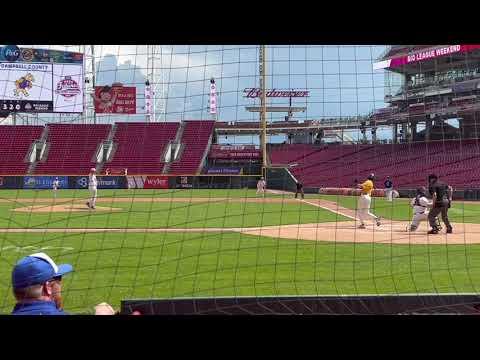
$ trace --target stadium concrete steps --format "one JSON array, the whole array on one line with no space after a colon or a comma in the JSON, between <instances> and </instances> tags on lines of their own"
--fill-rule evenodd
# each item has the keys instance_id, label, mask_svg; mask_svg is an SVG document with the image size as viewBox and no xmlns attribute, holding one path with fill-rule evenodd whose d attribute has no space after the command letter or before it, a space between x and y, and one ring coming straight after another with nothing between
<instances>
[{"instance_id":1,"label":"stadium concrete steps","mask_svg":"<svg viewBox=\"0 0 480 360\"><path fill-rule=\"evenodd\" d=\"M172 141L176 144L180 144L180 150L178 154L177 160L181 158L184 146L181 145L181 140L184 132L185 126L185 122L181 121L174 140ZM167 174L170 172L171 164L175 162L176 161L165 163L165 165L162 171L162 174ZM165 156L165 154L162 155Z\"/></svg>"},{"instance_id":2,"label":"stadium concrete steps","mask_svg":"<svg viewBox=\"0 0 480 360\"><path fill-rule=\"evenodd\" d=\"M193 175L198 173L201 163L203 157L208 150L208 144L213 134L215 121L209 120L203 120L201 121L185 121L185 127L181 142L185 145L179 161L171 164L170 170L169 174L182 175Z\"/></svg>"},{"instance_id":3,"label":"stadium concrete steps","mask_svg":"<svg viewBox=\"0 0 480 360\"><path fill-rule=\"evenodd\" d=\"M96 169L98 174L102 173L103 170L106 164L113 159L114 156L117 148L117 144L114 143L113 140L116 132L117 126L116 124L113 124L107 137L102 143L102 145L104 141L111 141L112 143L112 150L110 154L109 159L98 164L97 163Z\"/></svg>"}]
</instances>

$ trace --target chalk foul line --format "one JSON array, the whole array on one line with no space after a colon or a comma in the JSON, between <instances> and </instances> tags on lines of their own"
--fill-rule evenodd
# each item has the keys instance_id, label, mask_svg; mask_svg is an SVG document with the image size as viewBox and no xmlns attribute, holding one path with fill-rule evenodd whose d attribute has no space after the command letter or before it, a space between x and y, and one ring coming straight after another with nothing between
<instances>
[{"instance_id":1,"label":"chalk foul line","mask_svg":"<svg viewBox=\"0 0 480 360\"><path fill-rule=\"evenodd\" d=\"M309 201L307 201L303 199L299 199L300 201L316 207L322 208L323 209L334 213L351 219L353 220L357 220L356 218L343 212L338 210L338 207L337 209L333 209L329 207L323 206L317 203L313 203Z\"/></svg>"}]
</instances>

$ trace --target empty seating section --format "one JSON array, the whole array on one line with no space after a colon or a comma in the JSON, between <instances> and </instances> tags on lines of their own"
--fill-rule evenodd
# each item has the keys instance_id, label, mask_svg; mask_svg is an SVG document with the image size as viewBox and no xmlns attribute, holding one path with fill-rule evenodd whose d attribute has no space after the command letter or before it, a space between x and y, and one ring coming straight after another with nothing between
<instances>
[{"instance_id":1,"label":"empty seating section","mask_svg":"<svg viewBox=\"0 0 480 360\"><path fill-rule=\"evenodd\" d=\"M183 145L183 149L179 160L171 164L169 174L195 174L201 169L199 169L202 158L208 150L207 148L211 135L212 137L215 121L186 121L181 141Z\"/></svg>"},{"instance_id":2,"label":"empty seating section","mask_svg":"<svg viewBox=\"0 0 480 360\"><path fill-rule=\"evenodd\" d=\"M26 173L29 166L29 162L24 162L24 159L28 152L32 143L36 140L40 138L44 128L43 126L18 126L2 125L0 128L0 147L1 151L0 162L0 174L5 175L22 175Z\"/></svg>"},{"instance_id":3,"label":"empty seating section","mask_svg":"<svg viewBox=\"0 0 480 360\"><path fill-rule=\"evenodd\" d=\"M270 145L268 150L271 155L271 162L278 165L282 164L285 165L291 165L303 160L303 159L316 152L321 150L325 146L318 145L314 146L305 144L292 144L290 145L282 144L280 145Z\"/></svg>"},{"instance_id":4,"label":"empty seating section","mask_svg":"<svg viewBox=\"0 0 480 360\"><path fill-rule=\"evenodd\" d=\"M457 188L480 187L480 139L465 139L403 144L315 145L297 144L268 145L271 165L288 166L290 171L308 187L352 187L355 180L362 181L372 171L377 177L377 186L381 187L386 176L392 176L396 188L414 188L425 184L428 173L436 173L444 180ZM104 164L104 169L128 169L128 175L161 174L165 165L162 160L167 144L175 139L180 127L180 122L165 123L117 123L114 138L114 149L112 161ZM48 142L47 160L36 165L34 174L85 174L96 165L94 158L99 145L109 137L112 125L48 124ZM5 125L0 127L0 145L2 152L0 159L0 175L22 175L27 173L29 163L24 161L32 143L41 138L44 126L15 126ZM209 151L208 147L214 128L215 121L184 121L179 159L170 164L169 174L181 175L194 174L199 171L203 156Z\"/></svg>"},{"instance_id":5,"label":"empty seating section","mask_svg":"<svg viewBox=\"0 0 480 360\"><path fill-rule=\"evenodd\" d=\"M104 168L128 168L128 175L151 174L160 174L164 167L164 162L162 162L162 156L169 141L174 140L180 124L177 122L173 123L116 123L117 126L114 138L116 149L111 162L105 164Z\"/></svg>"},{"instance_id":6,"label":"empty seating section","mask_svg":"<svg viewBox=\"0 0 480 360\"><path fill-rule=\"evenodd\" d=\"M88 174L90 167L95 167L96 163L93 159L96 153L99 144L108 137L112 125L62 124L49 124L47 143L49 144L47 161L43 162L39 162L35 169L35 174Z\"/></svg>"},{"instance_id":7,"label":"empty seating section","mask_svg":"<svg viewBox=\"0 0 480 360\"><path fill-rule=\"evenodd\" d=\"M352 187L355 180L362 181L372 172L377 176L377 186L382 187L384 179L388 176L392 176L396 188L414 188L426 184L426 178L429 173L435 173L453 186L459 188L480 186L480 169L478 165L480 158L480 149L479 140L450 140L437 142L408 144L368 145L333 145L318 151L312 152L298 161L298 165L290 168L293 175L301 180L305 186L318 187ZM280 154L288 152L285 148L279 149L272 147L271 158L273 165L281 165ZM312 150L317 147L310 145ZM302 150L307 154L307 150Z\"/></svg>"}]
</instances>

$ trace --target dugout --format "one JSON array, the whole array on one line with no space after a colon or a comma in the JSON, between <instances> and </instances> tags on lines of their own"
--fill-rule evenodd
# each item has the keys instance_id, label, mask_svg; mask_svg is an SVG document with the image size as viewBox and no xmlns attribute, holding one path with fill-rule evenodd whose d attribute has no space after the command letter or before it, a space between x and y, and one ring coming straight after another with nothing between
<instances>
[{"instance_id":1,"label":"dugout","mask_svg":"<svg viewBox=\"0 0 480 360\"><path fill-rule=\"evenodd\" d=\"M476 294L406 294L404 295L370 295L348 296L284 296L244 297L190 298L154 299L140 299L122 300L121 305L121 314L128 315L137 310L143 315L396 315L429 314L461 314L480 315L480 297Z\"/></svg>"}]
</instances>

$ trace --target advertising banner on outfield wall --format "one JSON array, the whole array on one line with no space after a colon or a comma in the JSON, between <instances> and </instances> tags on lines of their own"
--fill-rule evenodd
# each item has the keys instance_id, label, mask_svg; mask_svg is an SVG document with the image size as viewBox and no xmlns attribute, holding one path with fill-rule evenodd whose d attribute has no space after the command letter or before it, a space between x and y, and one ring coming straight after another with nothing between
<instances>
[{"instance_id":1,"label":"advertising banner on outfield wall","mask_svg":"<svg viewBox=\"0 0 480 360\"><path fill-rule=\"evenodd\" d=\"M242 171L242 168L226 167L217 167L213 168L208 168L206 172L208 174L212 174L212 175L216 174L221 175L240 175Z\"/></svg>"},{"instance_id":2,"label":"advertising banner on outfield wall","mask_svg":"<svg viewBox=\"0 0 480 360\"><path fill-rule=\"evenodd\" d=\"M121 189L126 188L127 182L124 176L97 176L98 189ZM87 189L89 180L88 176L82 176L78 177L70 177L70 184L71 188L82 189Z\"/></svg>"},{"instance_id":3,"label":"advertising banner on outfield wall","mask_svg":"<svg viewBox=\"0 0 480 360\"><path fill-rule=\"evenodd\" d=\"M57 176L24 176L23 189L52 189L53 185L53 182ZM68 176L58 176L59 183L61 188L69 188L68 180Z\"/></svg>"},{"instance_id":4,"label":"advertising banner on outfield wall","mask_svg":"<svg viewBox=\"0 0 480 360\"><path fill-rule=\"evenodd\" d=\"M19 176L0 176L0 189L19 189L23 188L23 177Z\"/></svg>"},{"instance_id":5,"label":"advertising banner on outfield wall","mask_svg":"<svg viewBox=\"0 0 480 360\"><path fill-rule=\"evenodd\" d=\"M143 189L144 177L142 176L127 176L127 184L129 189Z\"/></svg>"},{"instance_id":6,"label":"advertising banner on outfield wall","mask_svg":"<svg viewBox=\"0 0 480 360\"><path fill-rule=\"evenodd\" d=\"M169 176L156 176L150 175L148 176L128 176L127 178L128 188L133 189L169 189Z\"/></svg>"},{"instance_id":7,"label":"advertising banner on outfield wall","mask_svg":"<svg viewBox=\"0 0 480 360\"><path fill-rule=\"evenodd\" d=\"M193 183L194 177L190 176L179 176L177 177L176 178L176 188L193 188Z\"/></svg>"},{"instance_id":8,"label":"advertising banner on outfield wall","mask_svg":"<svg viewBox=\"0 0 480 360\"><path fill-rule=\"evenodd\" d=\"M144 188L147 189L168 189L169 187L169 180L167 176L147 176L144 182Z\"/></svg>"}]
</instances>

